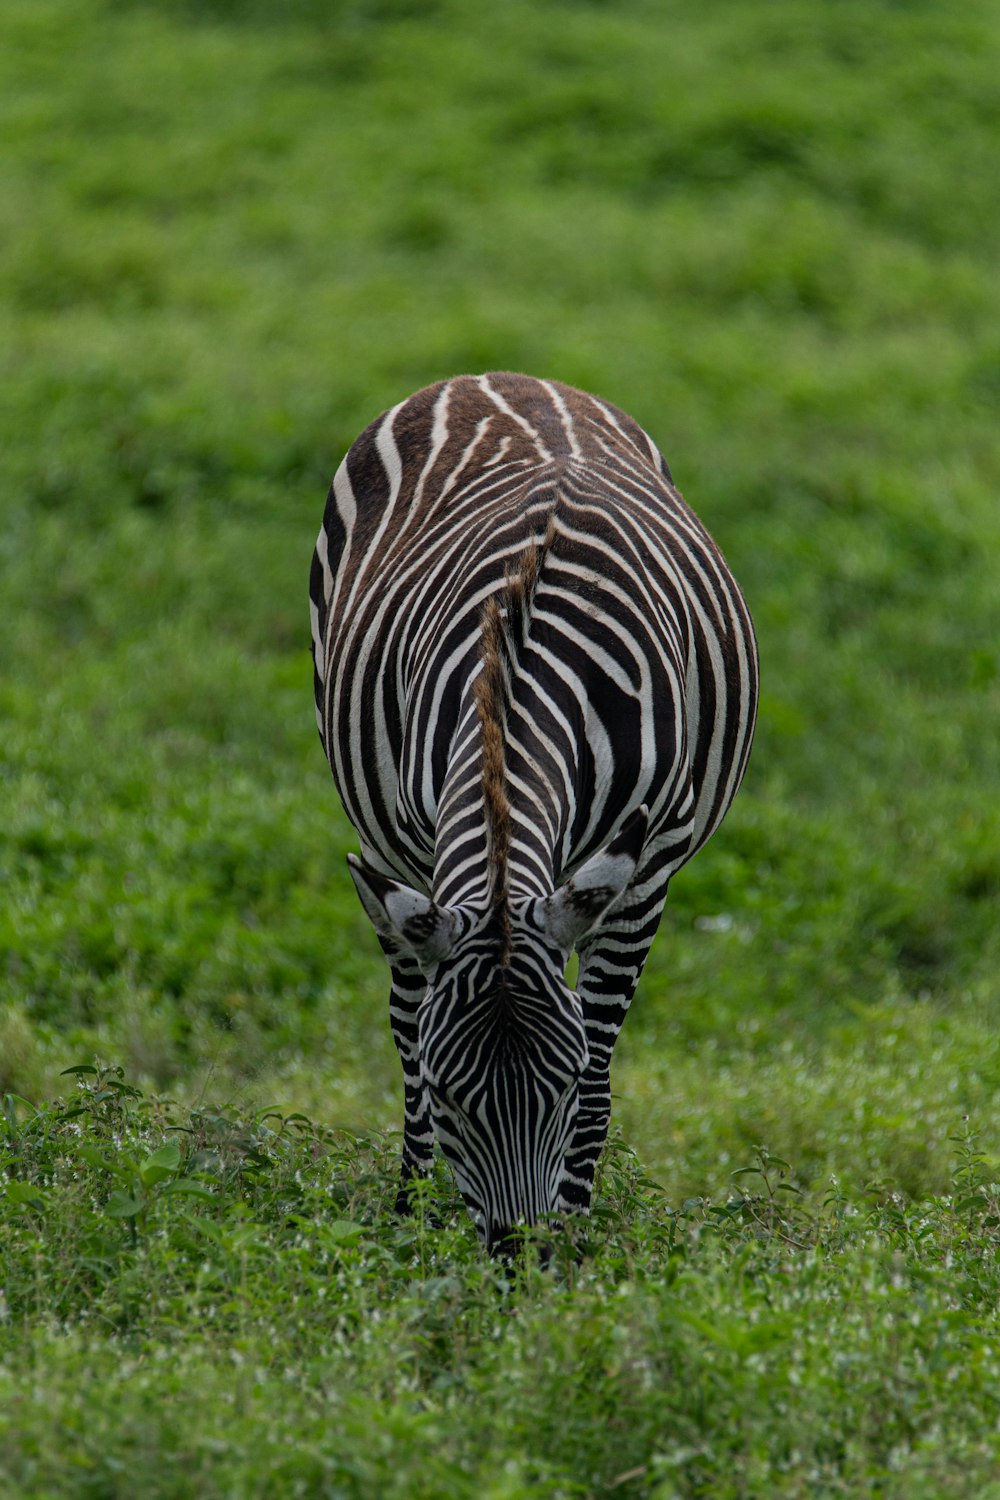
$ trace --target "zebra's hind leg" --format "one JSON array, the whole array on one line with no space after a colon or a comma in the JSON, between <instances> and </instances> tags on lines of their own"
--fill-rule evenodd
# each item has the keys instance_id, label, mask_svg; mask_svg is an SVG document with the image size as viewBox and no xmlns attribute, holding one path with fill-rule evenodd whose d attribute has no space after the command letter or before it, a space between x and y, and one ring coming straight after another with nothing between
<instances>
[{"instance_id":1,"label":"zebra's hind leg","mask_svg":"<svg viewBox=\"0 0 1000 1500\"><path fill-rule=\"evenodd\" d=\"M581 1081L578 1117L566 1158L560 1189L560 1208L566 1212L589 1212L597 1163L607 1136L611 1113L610 1066L612 1053L656 932L666 893L667 879L659 877L632 888L621 907L581 946L577 990L581 1000L590 1056L588 1066Z\"/></svg>"},{"instance_id":2,"label":"zebra's hind leg","mask_svg":"<svg viewBox=\"0 0 1000 1500\"><path fill-rule=\"evenodd\" d=\"M422 1084L419 1054L417 1014L426 990L426 983L416 963L410 958L395 951L388 954L392 976L390 999L390 1019L393 1036L402 1065L404 1081L404 1134L399 1188L395 1205L397 1214L407 1216L412 1212L411 1185L414 1179L427 1178L432 1172L434 1136L426 1092Z\"/></svg>"}]
</instances>

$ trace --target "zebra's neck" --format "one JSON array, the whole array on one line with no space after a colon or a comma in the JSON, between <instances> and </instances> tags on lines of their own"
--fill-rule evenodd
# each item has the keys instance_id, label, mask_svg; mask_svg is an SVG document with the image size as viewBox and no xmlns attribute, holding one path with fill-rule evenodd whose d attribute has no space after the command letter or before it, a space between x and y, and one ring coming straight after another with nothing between
<instances>
[{"instance_id":1,"label":"zebra's neck","mask_svg":"<svg viewBox=\"0 0 1000 1500\"><path fill-rule=\"evenodd\" d=\"M488 720L484 722L480 695L472 687L459 717L437 815L434 857L433 896L443 905L500 906L519 897L550 894L558 876L558 847L563 831L560 813L560 790L549 784L529 746L507 726L507 745L498 751Z\"/></svg>"}]
</instances>

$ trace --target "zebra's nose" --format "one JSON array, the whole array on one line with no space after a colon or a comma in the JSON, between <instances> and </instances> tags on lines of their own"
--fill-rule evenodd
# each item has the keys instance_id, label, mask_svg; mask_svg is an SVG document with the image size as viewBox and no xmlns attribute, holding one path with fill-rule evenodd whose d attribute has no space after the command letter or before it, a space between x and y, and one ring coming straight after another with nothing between
<instances>
[{"instance_id":1,"label":"zebra's nose","mask_svg":"<svg viewBox=\"0 0 1000 1500\"><path fill-rule=\"evenodd\" d=\"M495 1259L509 1263L517 1261L523 1257L527 1240L523 1228L496 1227L491 1229L488 1239L488 1249L491 1256ZM553 1246L545 1240L533 1239L539 1266L547 1268L552 1260Z\"/></svg>"},{"instance_id":2,"label":"zebra's nose","mask_svg":"<svg viewBox=\"0 0 1000 1500\"><path fill-rule=\"evenodd\" d=\"M509 1226L490 1226L487 1238L487 1247L491 1256L499 1260L511 1261L517 1258L523 1250L524 1242L523 1231Z\"/></svg>"}]
</instances>

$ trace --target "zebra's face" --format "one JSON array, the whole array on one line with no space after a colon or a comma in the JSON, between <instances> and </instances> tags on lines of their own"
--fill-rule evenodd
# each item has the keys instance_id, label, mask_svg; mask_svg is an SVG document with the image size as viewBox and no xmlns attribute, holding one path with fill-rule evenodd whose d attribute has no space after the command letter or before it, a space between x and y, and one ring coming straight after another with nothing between
<instances>
[{"instance_id":1,"label":"zebra's face","mask_svg":"<svg viewBox=\"0 0 1000 1500\"><path fill-rule=\"evenodd\" d=\"M627 887L635 872L647 825L647 810L642 806L630 816L614 840L550 895L511 899L486 911L469 905L445 906L347 856L365 910L383 939L410 952L426 978L427 990L418 1016L418 1047L422 1078L437 1138L484 1239L492 1248L520 1223L531 1224L560 1209L560 1187L578 1110L580 1084L590 1058L580 998L564 982L567 957Z\"/></svg>"},{"instance_id":2,"label":"zebra's face","mask_svg":"<svg viewBox=\"0 0 1000 1500\"><path fill-rule=\"evenodd\" d=\"M509 961L501 965L493 942L472 934L429 974L428 992L419 1016L419 1040L422 1074L436 1136L483 1238L494 1247L518 1224L532 1224L558 1210L560 1184L577 1114L580 1081L588 1063L588 1047L579 998L565 985L558 957L527 936L515 939Z\"/></svg>"}]
</instances>

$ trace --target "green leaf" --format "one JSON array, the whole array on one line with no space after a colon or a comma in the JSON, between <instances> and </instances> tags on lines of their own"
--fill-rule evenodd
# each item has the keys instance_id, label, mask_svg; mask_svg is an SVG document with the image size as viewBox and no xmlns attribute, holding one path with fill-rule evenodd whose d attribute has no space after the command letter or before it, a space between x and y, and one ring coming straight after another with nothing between
<instances>
[{"instance_id":1,"label":"green leaf","mask_svg":"<svg viewBox=\"0 0 1000 1500\"><path fill-rule=\"evenodd\" d=\"M12 1092L8 1092L3 1095L3 1106L6 1116L13 1122L16 1117L16 1106L20 1105L36 1116L40 1113L35 1105L21 1095Z\"/></svg>"},{"instance_id":2,"label":"green leaf","mask_svg":"<svg viewBox=\"0 0 1000 1500\"><path fill-rule=\"evenodd\" d=\"M697 1314L687 1309L678 1309L677 1315L680 1321L718 1345L727 1348L732 1347L732 1340L729 1331L716 1326Z\"/></svg>"},{"instance_id":3,"label":"green leaf","mask_svg":"<svg viewBox=\"0 0 1000 1500\"><path fill-rule=\"evenodd\" d=\"M27 1204L38 1207L44 1206L46 1201L45 1195L40 1188L32 1184L15 1181L8 1181L5 1185L5 1194L10 1201L16 1204Z\"/></svg>"},{"instance_id":4,"label":"green leaf","mask_svg":"<svg viewBox=\"0 0 1000 1500\"><path fill-rule=\"evenodd\" d=\"M214 1199L216 1195L213 1189L206 1184L191 1178L181 1178L168 1183L162 1190L163 1195L172 1195L181 1194L200 1197L206 1199Z\"/></svg>"},{"instance_id":5,"label":"green leaf","mask_svg":"<svg viewBox=\"0 0 1000 1500\"><path fill-rule=\"evenodd\" d=\"M77 1148L77 1156L87 1164L97 1169L109 1169L109 1164L99 1149L85 1143Z\"/></svg>"},{"instance_id":6,"label":"green leaf","mask_svg":"<svg viewBox=\"0 0 1000 1500\"><path fill-rule=\"evenodd\" d=\"M106 1090L114 1092L132 1098L142 1098L141 1090L134 1086L122 1080L114 1078L110 1078L106 1080Z\"/></svg>"},{"instance_id":7,"label":"green leaf","mask_svg":"<svg viewBox=\"0 0 1000 1500\"><path fill-rule=\"evenodd\" d=\"M139 1165L139 1173L144 1186L151 1187L175 1174L180 1164L180 1148L176 1142L169 1142L145 1158Z\"/></svg>"},{"instance_id":8,"label":"green leaf","mask_svg":"<svg viewBox=\"0 0 1000 1500\"><path fill-rule=\"evenodd\" d=\"M69 1075L82 1076L87 1075L96 1076L98 1070L93 1065L87 1064L78 1064L67 1068L61 1071L60 1076L65 1076Z\"/></svg>"},{"instance_id":9,"label":"green leaf","mask_svg":"<svg viewBox=\"0 0 1000 1500\"><path fill-rule=\"evenodd\" d=\"M353 1242L365 1232L365 1226L352 1221L339 1219L331 1221L324 1226L326 1237L336 1243L344 1243Z\"/></svg>"},{"instance_id":10,"label":"green leaf","mask_svg":"<svg viewBox=\"0 0 1000 1500\"><path fill-rule=\"evenodd\" d=\"M221 1246L225 1240L225 1234L219 1226L210 1220L199 1218L189 1218L188 1222L194 1226L196 1230L214 1243Z\"/></svg>"},{"instance_id":11,"label":"green leaf","mask_svg":"<svg viewBox=\"0 0 1000 1500\"><path fill-rule=\"evenodd\" d=\"M87 1105L81 1104L58 1112L56 1117L61 1123L69 1121L82 1115L87 1113Z\"/></svg>"},{"instance_id":12,"label":"green leaf","mask_svg":"<svg viewBox=\"0 0 1000 1500\"><path fill-rule=\"evenodd\" d=\"M133 1218L144 1211L145 1204L142 1200L119 1189L115 1189L110 1196L105 1211L110 1217L127 1219Z\"/></svg>"},{"instance_id":13,"label":"green leaf","mask_svg":"<svg viewBox=\"0 0 1000 1500\"><path fill-rule=\"evenodd\" d=\"M85 1143L76 1148L78 1157L92 1167L109 1172L123 1182L133 1182L137 1171L137 1166L133 1159L124 1155L119 1159L105 1157L97 1147Z\"/></svg>"}]
</instances>

